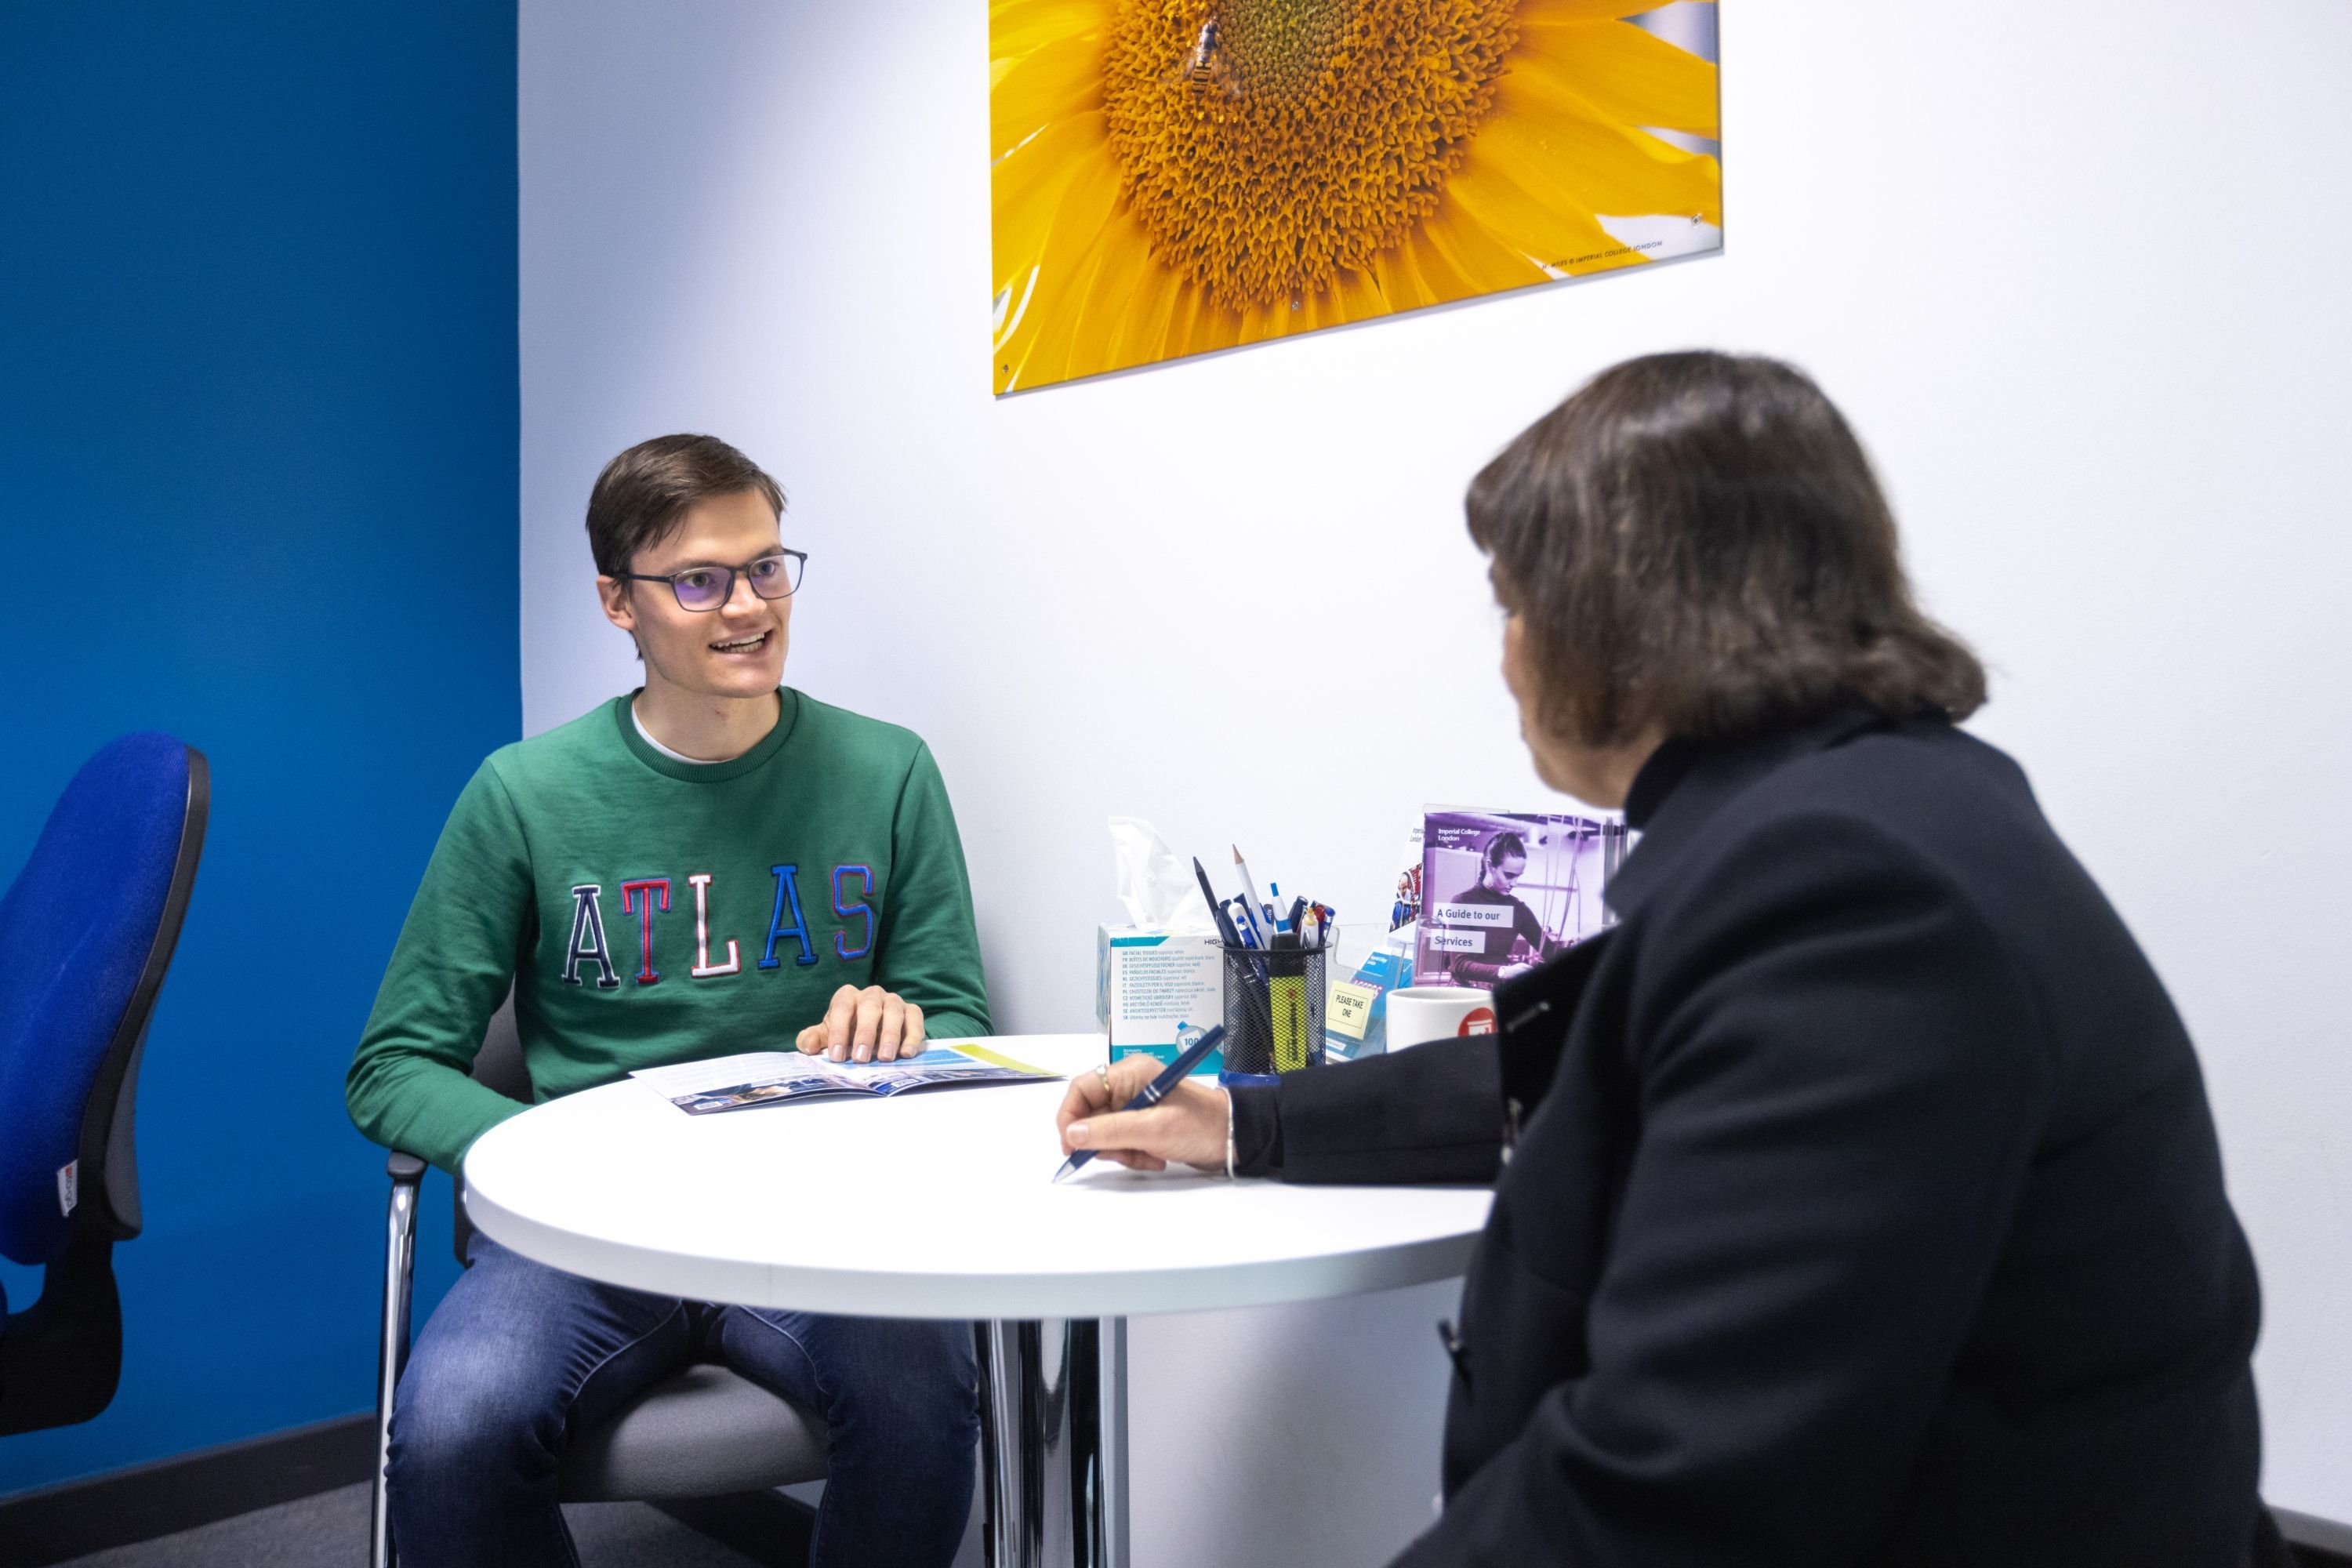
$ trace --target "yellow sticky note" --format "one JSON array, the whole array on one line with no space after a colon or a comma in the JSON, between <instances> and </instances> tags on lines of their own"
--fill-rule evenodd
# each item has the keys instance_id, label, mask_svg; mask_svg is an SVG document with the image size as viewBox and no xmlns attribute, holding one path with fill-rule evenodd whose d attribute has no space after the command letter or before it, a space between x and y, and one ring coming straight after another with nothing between
<instances>
[{"instance_id":1,"label":"yellow sticky note","mask_svg":"<svg viewBox=\"0 0 2352 1568\"><path fill-rule=\"evenodd\" d=\"M1331 987L1329 1006L1327 1011L1327 1030L1360 1042L1369 1029L1370 1010L1381 994L1377 988L1341 981Z\"/></svg>"}]
</instances>

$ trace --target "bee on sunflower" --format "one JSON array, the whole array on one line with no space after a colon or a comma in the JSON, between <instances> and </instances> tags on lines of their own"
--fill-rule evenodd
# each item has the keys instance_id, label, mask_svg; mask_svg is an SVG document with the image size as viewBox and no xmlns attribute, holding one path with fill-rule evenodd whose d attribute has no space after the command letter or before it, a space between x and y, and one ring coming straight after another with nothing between
<instances>
[{"instance_id":1,"label":"bee on sunflower","mask_svg":"<svg viewBox=\"0 0 2352 1568\"><path fill-rule=\"evenodd\" d=\"M1720 165L1691 141L1718 136L1716 66L1633 20L1670 0L991 0L995 391L1007 392L1712 247L1720 242Z\"/></svg>"}]
</instances>

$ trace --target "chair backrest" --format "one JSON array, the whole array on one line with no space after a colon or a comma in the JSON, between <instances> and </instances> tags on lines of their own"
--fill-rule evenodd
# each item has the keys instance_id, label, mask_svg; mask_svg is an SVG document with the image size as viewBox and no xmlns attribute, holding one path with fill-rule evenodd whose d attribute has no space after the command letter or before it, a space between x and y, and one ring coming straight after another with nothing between
<instances>
[{"instance_id":1,"label":"chair backrest","mask_svg":"<svg viewBox=\"0 0 2352 1568\"><path fill-rule=\"evenodd\" d=\"M203 843L209 805L208 768L203 754L169 735L142 731L116 740L85 763L59 798L22 871L0 904L0 1251L21 1264L47 1264L63 1256L78 1229L116 1240L137 1235L142 1222L133 1143L136 1079L147 1026L180 931Z\"/></svg>"},{"instance_id":2,"label":"chair backrest","mask_svg":"<svg viewBox=\"0 0 2352 1568\"><path fill-rule=\"evenodd\" d=\"M514 1012L514 998L511 989L487 1026L471 1073L475 1080L524 1104L532 1103L534 1093L521 1048ZM464 1263L471 1227L464 1209L462 1176L453 1182L454 1217L453 1247L459 1263Z\"/></svg>"}]
</instances>

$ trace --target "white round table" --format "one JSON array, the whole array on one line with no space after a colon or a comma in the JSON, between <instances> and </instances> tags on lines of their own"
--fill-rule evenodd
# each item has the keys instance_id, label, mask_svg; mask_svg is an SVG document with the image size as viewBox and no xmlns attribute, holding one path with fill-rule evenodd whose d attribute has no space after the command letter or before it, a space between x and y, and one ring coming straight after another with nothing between
<instances>
[{"instance_id":1,"label":"white round table","mask_svg":"<svg viewBox=\"0 0 2352 1568\"><path fill-rule=\"evenodd\" d=\"M624 1081L540 1105L485 1133L465 1159L467 1212L473 1224L524 1257L594 1279L690 1299L845 1314L979 1321L992 1563L999 1568L1103 1563L1125 1557L1117 1482L1124 1435L1119 1375L1125 1316L1321 1299L1423 1282L1461 1274L1492 1200L1486 1189L1293 1186L1172 1172L1142 1175L1098 1161L1060 1184L1053 1117L1063 1083L940 1089L884 1100L850 1097L690 1117L640 1084ZM1056 1073L1090 1070L1106 1054L1100 1035L1000 1037L992 1048Z\"/></svg>"}]
</instances>

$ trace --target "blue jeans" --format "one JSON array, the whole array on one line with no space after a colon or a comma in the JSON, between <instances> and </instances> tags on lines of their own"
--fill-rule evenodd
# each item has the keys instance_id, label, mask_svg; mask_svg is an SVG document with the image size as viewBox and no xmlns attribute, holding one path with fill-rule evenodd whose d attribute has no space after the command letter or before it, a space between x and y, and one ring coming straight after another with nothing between
<instances>
[{"instance_id":1,"label":"blue jeans","mask_svg":"<svg viewBox=\"0 0 2352 1568\"><path fill-rule=\"evenodd\" d=\"M607 1417L666 1373L694 1359L717 1361L823 1417L830 1430L829 1468L811 1557L812 1568L947 1568L957 1552L971 1503L978 1430L977 1382L969 1324L843 1317L689 1302L597 1283L527 1260L478 1233L469 1243L468 1268L427 1321L396 1391L388 1469L392 1531L404 1568L450 1568L459 1564L572 1568L578 1560L557 1502L557 1466L568 1434Z\"/></svg>"}]
</instances>

